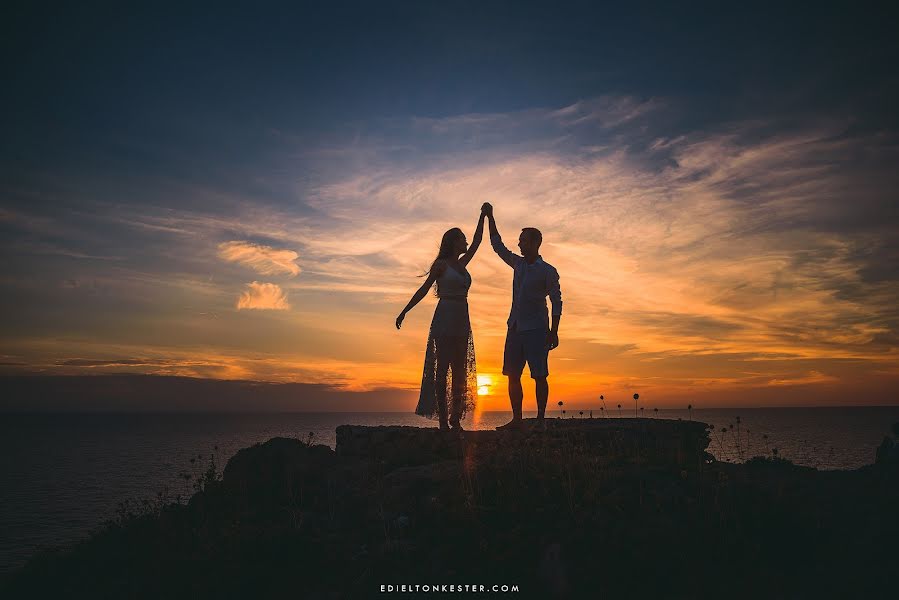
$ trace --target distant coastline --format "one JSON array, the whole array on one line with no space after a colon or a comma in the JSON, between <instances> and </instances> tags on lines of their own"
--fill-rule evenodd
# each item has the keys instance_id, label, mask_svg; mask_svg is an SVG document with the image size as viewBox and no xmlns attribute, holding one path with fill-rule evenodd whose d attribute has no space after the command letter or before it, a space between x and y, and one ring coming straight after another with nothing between
<instances>
[{"instance_id":1,"label":"distant coastline","mask_svg":"<svg viewBox=\"0 0 899 600\"><path fill-rule=\"evenodd\" d=\"M415 393L402 390L376 390L364 392L343 391L327 384L305 383L277 383L246 380L227 380L163 375L127 374L68 375L0 375L0 412L199 412L298 412L298 402L302 403L303 412L354 412L351 407L368 404L394 405L397 413L405 406L414 405Z\"/></svg>"}]
</instances>

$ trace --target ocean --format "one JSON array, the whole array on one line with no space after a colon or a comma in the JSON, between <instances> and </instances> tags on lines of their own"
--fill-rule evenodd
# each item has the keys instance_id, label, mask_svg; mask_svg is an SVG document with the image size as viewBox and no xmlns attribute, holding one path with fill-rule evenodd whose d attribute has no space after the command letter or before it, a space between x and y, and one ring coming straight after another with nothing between
<instances>
[{"instance_id":1,"label":"ocean","mask_svg":"<svg viewBox=\"0 0 899 600\"><path fill-rule=\"evenodd\" d=\"M405 413L117 414L3 414L0 420L0 477L0 575L22 564L39 548L75 542L115 514L116 506L124 500L147 498L168 487L170 496L189 493L189 485L178 474L184 471L198 474L206 466L212 453L221 469L238 450L277 436L307 439L335 447L335 429L340 424L434 426L433 422ZM778 450L778 455L799 464L824 469L852 469L873 463L876 448L899 417L899 406L888 407L814 408L694 409L691 418L715 426L710 451L720 460L739 460L737 435L745 458ZM510 412L485 412L462 424L470 429L491 429L508 421ZM658 410L645 418L690 419L687 410ZM593 418L617 418L617 407L602 415L594 409ZM564 418L587 418L590 413L569 412ZM621 416L632 417L633 411L622 407ZM549 410L551 418L559 416L560 410Z\"/></svg>"}]
</instances>

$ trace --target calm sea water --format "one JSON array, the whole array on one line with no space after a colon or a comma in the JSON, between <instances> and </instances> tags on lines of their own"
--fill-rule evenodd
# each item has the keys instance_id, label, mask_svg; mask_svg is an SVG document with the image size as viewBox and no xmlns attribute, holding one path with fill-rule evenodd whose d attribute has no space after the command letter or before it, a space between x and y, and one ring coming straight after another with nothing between
<instances>
[{"instance_id":1,"label":"calm sea water","mask_svg":"<svg viewBox=\"0 0 899 600\"><path fill-rule=\"evenodd\" d=\"M188 491L178 472L199 472L211 453L216 454L221 468L236 451L276 436L307 438L311 431L315 442L335 446L335 429L339 424L428 426L434 424L409 413L292 413L274 414L4 414L0 420L0 508L0 574L22 564L37 548L73 542L114 514L116 506L123 500L150 497L168 486L171 495ZM740 443L749 456L769 453L772 448L797 463L824 469L853 469L873 462L876 448L899 418L899 407L856 408L694 409L692 419L714 425L716 432L709 450L720 459L736 459L736 417L740 418ZM470 429L491 429L509 420L510 413L488 412L465 424ZM660 410L653 418L690 418L686 410ZM722 434L719 430L732 424L735 430ZM204 459L190 464L200 454Z\"/></svg>"}]
</instances>

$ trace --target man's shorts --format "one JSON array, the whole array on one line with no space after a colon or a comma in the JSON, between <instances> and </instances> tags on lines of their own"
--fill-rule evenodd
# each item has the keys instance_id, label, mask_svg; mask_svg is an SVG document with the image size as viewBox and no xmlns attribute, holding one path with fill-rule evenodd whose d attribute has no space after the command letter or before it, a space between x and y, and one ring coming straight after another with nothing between
<instances>
[{"instance_id":1,"label":"man's shorts","mask_svg":"<svg viewBox=\"0 0 899 600\"><path fill-rule=\"evenodd\" d=\"M521 376L526 361L532 378L548 377L548 355L549 351L546 347L546 338L549 330L542 329L519 331L509 328L507 332L504 350L503 374L509 376Z\"/></svg>"}]
</instances>

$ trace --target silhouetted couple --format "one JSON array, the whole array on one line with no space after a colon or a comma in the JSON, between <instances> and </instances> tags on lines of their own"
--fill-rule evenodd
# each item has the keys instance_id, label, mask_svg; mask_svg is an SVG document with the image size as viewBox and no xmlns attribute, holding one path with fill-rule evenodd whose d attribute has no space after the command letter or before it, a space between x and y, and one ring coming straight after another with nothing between
<instances>
[{"instance_id":1,"label":"silhouetted couple","mask_svg":"<svg viewBox=\"0 0 899 600\"><path fill-rule=\"evenodd\" d=\"M514 270L512 301L504 350L503 374L507 376L513 419L504 427L519 427L522 423L523 394L521 376L526 362L536 385L538 427L543 427L548 397L548 352L559 345L558 333L562 304L558 271L538 255L543 236L537 228L523 228L518 243L522 256L512 253L503 243L497 229L491 204L484 202L470 248L463 232L458 228L449 229L443 236L438 254L428 271L426 280L396 319L396 327L400 328L406 314L421 301L434 283L439 300L432 320L426 349L420 395L416 414L439 420L440 429L462 430L461 421L467 413L474 409L477 396L477 382L474 346L466 296L473 280L466 269L481 243L485 219L489 222L491 245L500 258ZM546 300L549 296L553 316L550 322ZM447 398L452 398L449 411Z\"/></svg>"}]
</instances>

